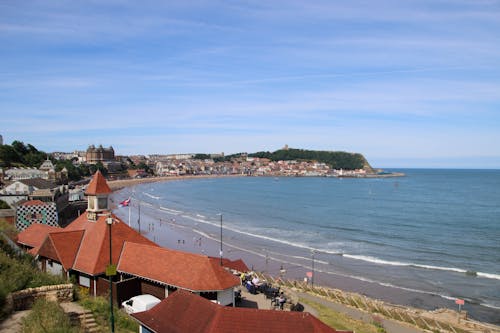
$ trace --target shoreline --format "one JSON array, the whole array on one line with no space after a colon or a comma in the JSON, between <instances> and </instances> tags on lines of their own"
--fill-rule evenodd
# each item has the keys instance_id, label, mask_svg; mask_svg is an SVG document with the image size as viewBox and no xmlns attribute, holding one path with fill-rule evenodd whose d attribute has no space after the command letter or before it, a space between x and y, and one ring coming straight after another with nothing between
<instances>
[{"instance_id":1,"label":"shoreline","mask_svg":"<svg viewBox=\"0 0 500 333\"><path fill-rule=\"evenodd\" d=\"M109 186L113 191L117 191L127 187L143 184L150 183L173 181L177 180L200 179L239 177L265 177L269 178L282 177L290 177L309 178L313 177L320 178L326 178L330 177L341 178L388 178L405 177L407 174L400 172L392 172L394 173L376 174L370 174L354 176L347 175L337 176L306 176L264 175L265 176L239 174L229 175L194 175L172 176L149 177L143 178L124 179L114 180L107 180Z\"/></svg>"},{"instance_id":2,"label":"shoreline","mask_svg":"<svg viewBox=\"0 0 500 333\"><path fill-rule=\"evenodd\" d=\"M115 192L120 190L126 187L136 186L137 185L149 183L163 182L179 180L196 179L216 178L227 177L239 177L245 175L185 175L183 176L171 176L155 177L137 178L131 179L109 180L107 182L111 190Z\"/></svg>"},{"instance_id":3,"label":"shoreline","mask_svg":"<svg viewBox=\"0 0 500 333\"><path fill-rule=\"evenodd\" d=\"M181 225L165 217L165 210L157 208L150 204L147 208L141 204L144 220L141 224L142 230L146 236L160 245L174 249L217 257L219 256L219 240L218 231L212 226L208 226L214 230L207 231L196 227L198 223L191 225ZM402 306L423 309L428 311L443 308L455 309L453 301L444 299L440 296L433 294L421 294L407 290L381 285L377 283L362 280L340 274L315 270L314 284L342 290L346 292L353 292L392 304L401 304ZM273 253L269 247L264 253L263 249L251 245L244 240L235 240L236 244L231 244L233 239L230 231L225 229L224 234L224 257L232 259L243 259L249 268L277 277L284 262L279 257L277 252ZM310 270L310 265L285 263L286 278L300 281L306 276L306 272ZM162 181L207 178L216 178L214 177L193 176L189 177L169 177L132 180L126 183L130 186L157 181ZM126 210L122 210L121 219L126 222ZM119 196L121 192L116 190L114 197ZM489 323L496 323L498 319L492 321L482 320ZM480 306L474 306L476 314L479 310ZM485 308L483 311L483 318L487 318ZM123 181L118 188L124 189ZM468 305L469 309L473 307L473 303Z\"/></svg>"}]
</instances>

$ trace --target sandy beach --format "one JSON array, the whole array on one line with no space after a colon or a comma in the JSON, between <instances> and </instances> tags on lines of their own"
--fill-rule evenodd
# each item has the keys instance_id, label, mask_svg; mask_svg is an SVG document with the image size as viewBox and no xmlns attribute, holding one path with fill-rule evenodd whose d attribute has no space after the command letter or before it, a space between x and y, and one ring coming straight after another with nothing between
<instances>
[{"instance_id":1,"label":"sandy beach","mask_svg":"<svg viewBox=\"0 0 500 333\"><path fill-rule=\"evenodd\" d=\"M156 207L145 203L141 204L140 226L136 212L138 208L137 202L132 201L132 216L130 222L133 227L160 245L174 249L218 257L220 248L220 237L216 226L209 230L202 230L196 223L189 226L180 223L171 215L167 215ZM415 293L411 291L387 287L345 276L329 274L316 270L314 276L314 284L338 289L353 292L390 303L428 310L450 307L450 301L436 295ZM223 241L223 256L232 259L243 259L249 268L274 276L280 276L280 271L283 267L286 271L282 276L288 279L303 281L310 269L309 262L298 265L283 262L277 253L259 248L252 244L246 244L239 239L235 243L230 231L224 230ZM188 179L207 178L215 177L191 176L187 177L167 177L109 181L110 187L115 190L112 200L117 203L127 198L129 194L125 188L151 182L166 181L176 181ZM128 223L128 208L119 208L114 211L123 221ZM475 307L473 311L476 318L492 316L481 307Z\"/></svg>"}]
</instances>

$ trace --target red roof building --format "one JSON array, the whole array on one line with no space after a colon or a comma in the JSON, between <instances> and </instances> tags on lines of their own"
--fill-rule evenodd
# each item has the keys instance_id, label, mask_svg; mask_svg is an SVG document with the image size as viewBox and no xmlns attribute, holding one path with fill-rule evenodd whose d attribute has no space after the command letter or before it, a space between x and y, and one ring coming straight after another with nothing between
<instances>
[{"instance_id":1,"label":"red roof building","mask_svg":"<svg viewBox=\"0 0 500 333\"><path fill-rule=\"evenodd\" d=\"M250 270L247 265L246 265L242 259L232 260L231 260L227 258L222 258L222 266L227 268L235 272L236 273L242 273L249 272ZM216 261L220 264L220 258L214 257L210 257L211 259Z\"/></svg>"},{"instance_id":2,"label":"red roof building","mask_svg":"<svg viewBox=\"0 0 500 333\"><path fill-rule=\"evenodd\" d=\"M281 333L297 332L306 333L331 333L340 332L328 326L309 313L284 311L226 307L218 305L194 294L179 290L148 311L131 314L140 323L143 332L168 333L178 333L182 332L197 333L254 333L258 332Z\"/></svg>"},{"instance_id":3,"label":"red roof building","mask_svg":"<svg viewBox=\"0 0 500 333\"><path fill-rule=\"evenodd\" d=\"M87 188L88 202L87 213L81 215L65 228L56 228L34 223L18 235L18 243L30 249L29 252L38 257L43 269L54 274L65 274L68 278L73 275L81 286L89 288L91 295L105 294L108 290L107 284L102 283L105 278L106 269L110 263L110 231L111 233L112 264L117 265L125 242L131 242L145 244L152 247L159 246L130 227L111 212L108 207L108 196L111 191L105 179L98 170ZM111 225L106 222L112 221Z\"/></svg>"},{"instance_id":4,"label":"red roof building","mask_svg":"<svg viewBox=\"0 0 500 333\"><path fill-rule=\"evenodd\" d=\"M106 180L102 174L98 169L97 171L92 179L88 185L86 191L85 190L85 195L91 196L100 195L104 195L112 193L112 191L108 185Z\"/></svg>"},{"instance_id":5,"label":"red roof building","mask_svg":"<svg viewBox=\"0 0 500 333\"><path fill-rule=\"evenodd\" d=\"M233 289L240 285L240 279L221 266L218 260L214 260L207 256L136 243L126 242L123 248L118 265L117 269L120 273L152 281L158 284L165 286L165 296L169 296L169 290L182 289L201 294L210 299L209 293L213 294L211 298L219 303L223 305L234 304L234 294Z\"/></svg>"}]
</instances>

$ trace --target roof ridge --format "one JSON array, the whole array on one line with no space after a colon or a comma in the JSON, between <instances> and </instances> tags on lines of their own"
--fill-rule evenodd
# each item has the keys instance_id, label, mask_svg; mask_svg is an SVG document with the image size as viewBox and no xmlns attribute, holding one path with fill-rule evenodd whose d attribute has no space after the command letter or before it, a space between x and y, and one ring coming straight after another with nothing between
<instances>
[{"instance_id":1,"label":"roof ridge","mask_svg":"<svg viewBox=\"0 0 500 333\"><path fill-rule=\"evenodd\" d=\"M79 252L80 247L85 231L86 230L71 230L73 231L68 231L64 232L64 233L68 234L69 233L80 233L82 234L80 238L79 239L79 243L75 246L77 246L77 250L75 254L72 259L71 263L68 264L68 269L72 268L74 263L75 262L77 257L77 253ZM54 243L54 248L58 257L60 261L64 268L64 266L63 259L58 250L58 248ZM63 232L56 232L52 233L49 233L49 235L54 234L62 234ZM51 237L52 243L55 240Z\"/></svg>"},{"instance_id":2,"label":"roof ridge","mask_svg":"<svg viewBox=\"0 0 500 333\"><path fill-rule=\"evenodd\" d=\"M107 226L107 224L106 223L105 231L97 234L102 237L101 238L99 242L100 244L99 250L96 253L99 259L100 255L102 252L104 247L107 246L109 247L109 243L105 245L106 234L109 229L109 233L111 233L111 228ZM96 269L99 263L99 260L94 260L94 264L92 270L92 275L95 275L95 273L101 273L99 272L95 272ZM95 223L97 224L94 227L100 226L99 222L99 218ZM112 263L112 259L111 257L111 261Z\"/></svg>"},{"instance_id":3,"label":"roof ridge","mask_svg":"<svg viewBox=\"0 0 500 333\"><path fill-rule=\"evenodd\" d=\"M80 252L82 248L81 245L85 237L87 237L87 230L82 228L83 234L81 238L80 243L78 247L78 249L75 255L75 258L71 266L71 270L72 269L79 271L80 270L75 269L75 265L80 255ZM85 272L83 273L87 273L89 272Z\"/></svg>"},{"instance_id":4,"label":"roof ridge","mask_svg":"<svg viewBox=\"0 0 500 333\"><path fill-rule=\"evenodd\" d=\"M210 323L207 328L207 332L210 333L210 332L217 333L217 324L219 321L221 317L223 312L222 311L223 307L219 305L213 303L209 301L211 303L210 306L215 309L215 314L211 319Z\"/></svg>"}]
</instances>

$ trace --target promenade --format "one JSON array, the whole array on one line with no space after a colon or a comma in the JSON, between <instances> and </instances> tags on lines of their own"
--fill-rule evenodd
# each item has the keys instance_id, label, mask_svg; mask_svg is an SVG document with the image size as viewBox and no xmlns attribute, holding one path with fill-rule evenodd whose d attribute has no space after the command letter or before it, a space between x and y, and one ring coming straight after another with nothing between
<instances>
[{"instance_id":1,"label":"promenade","mask_svg":"<svg viewBox=\"0 0 500 333\"><path fill-rule=\"evenodd\" d=\"M360 310L327 300L326 299L303 292L295 291L291 289L286 289L286 294L297 300L303 299L309 301L322 305L333 311L342 313L356 320L359 320L371 324L373 321L373 315ZM253 308L268 310L275 309L271 305L270 299L269 301L263 293L255 294L249 293L245 288L241 288L242 294L242 301L240 307ZM426 331L418 329L397 321L385 318L381 318L381 323L386 330L387 333L421 333ZM312 307L307 304L301 303L304 307L304 312L310 313L316 317L318 317L318 312ZM278 312L282 310L274 310Z\"/></svg>"}]
</instances>

